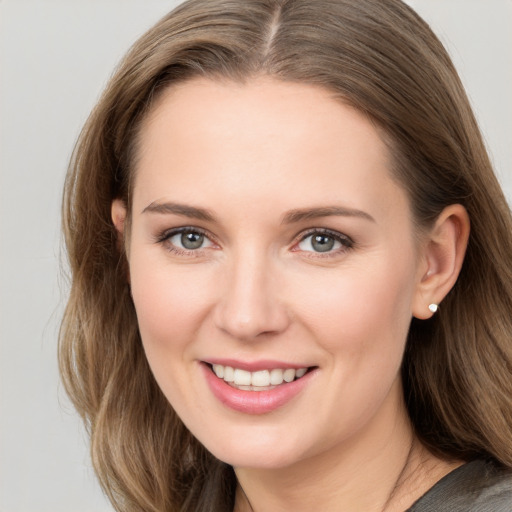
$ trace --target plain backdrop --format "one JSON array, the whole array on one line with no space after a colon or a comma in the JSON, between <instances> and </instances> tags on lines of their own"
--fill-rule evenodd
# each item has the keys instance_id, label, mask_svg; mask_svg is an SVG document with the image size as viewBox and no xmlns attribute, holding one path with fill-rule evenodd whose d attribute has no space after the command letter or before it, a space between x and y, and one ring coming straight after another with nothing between
<instances>
[{"instance_id":1,"label":"plain backdrop","mask_svg":"<svg viewBox=\"0 0 512 512\"><path fill-rule=\"evenodd\" d=\"M60 277L59 264L60 245L59 216L62 184L71 150L81 127L115 65L132 42L179 1L155 0L0 0L0 435L0 512L99 512L112 510L96 483L89 461L86 435L59 383L56 359L57 331L66 293L66 282ZM410 4L429 21L448 48L467 88L501 181L508 197L512 199L512 0L410 0Z\"/></svg>"}]
</instances>

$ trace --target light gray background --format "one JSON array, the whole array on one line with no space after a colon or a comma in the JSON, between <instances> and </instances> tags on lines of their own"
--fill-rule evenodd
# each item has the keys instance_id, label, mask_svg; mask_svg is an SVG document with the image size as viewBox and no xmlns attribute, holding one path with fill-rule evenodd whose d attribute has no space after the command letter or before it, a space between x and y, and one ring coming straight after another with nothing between
<instances>
[{"instance_id":1,"label":"light gray background","mask_svg":"<svg viewBox=\"0 0 512 512\"><path fill-rule=\"evenodd\" d=\"M112 510L96 484L88 458L86 437L59 384L56 360L56 338L66 289L65 282L59 279L59 213L62 183L72 147L82 125L116 63L130 44L178 1L144 0L0 0L0 357L0 512L99 512ZM508 197L512 199L512 0L409 0L411 4L430 22L450 51L470 95L499 175Z\"/></svg>"}]
</instances>

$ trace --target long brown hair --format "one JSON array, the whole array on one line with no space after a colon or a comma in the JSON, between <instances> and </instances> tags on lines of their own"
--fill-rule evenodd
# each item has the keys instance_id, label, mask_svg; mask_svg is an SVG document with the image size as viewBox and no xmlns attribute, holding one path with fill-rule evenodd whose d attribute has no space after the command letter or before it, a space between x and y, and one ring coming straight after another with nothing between
<instances>
[{"instance_id":1,"label":"long brown hair","mask_svg":"<svg viewBox=\"0 0 512 512\"><path fill-rule=\"evenodd\" d=\"M65 186L63 223L72 279L71 291L60 334L60 366L66 388L91 434L93 464L103 487L118 511L232 511L236 480L232 469L209 454L186 429L157 386L144 355L127 280L127 262L110 217L111 200L122 197L129 211L133 169L140 123L160 91L174 83L199 76L244 81L263 73L279 80L321 85L371 118L383 133L394 158L393 174L408 193L418 227L430 225L447 205L460 203L468 210L472 228L466 258L458 281L443 303L440 312L429 321L412 320L402 371L406 404L416 432L425 445L440 456L467 459L487 457L512 468L512 223L509 208L494 175L467 97L446 51L424 21L399 0L187 0L137 41L123 60L84 127L74 151Z\"/></svg>"}]
</instances>

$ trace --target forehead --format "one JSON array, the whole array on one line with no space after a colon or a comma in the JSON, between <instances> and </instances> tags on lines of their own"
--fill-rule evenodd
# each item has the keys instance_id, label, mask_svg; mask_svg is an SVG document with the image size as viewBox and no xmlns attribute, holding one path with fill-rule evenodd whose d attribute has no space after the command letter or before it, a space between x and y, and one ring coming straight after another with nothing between
<instances>
[{"instance_id":1,"label":"forehead","mask_svg":"<svg viewBox=\"0 0 512 512\"><path fill-rule=\"evenodd\" d=\"M134 193L135 200L149 203L169 195L180 195L179 200L209 200L214 193L229 193L233 201L243 197L242 202L277 199L285 205L284 191L290 200L330 203L343 202L346 207L360 207L374 202L377 209L381 194L396 194L398 188L390 176L390 154L378 131L369 119L353 108L334 98L331 92L320 87L279 81L268 78L258 78L244 84L204 79L196 79L168 88L158 99L141 127Z\"/></svg>"},{"instance_id":2,"label":"forehead","mask_svg":"<svg viewBox=\"0 0 512 512\"><path fill-rule=\"evenodd\" d=\"M282 144L291 139L308 138L312 143L327 142L337 137L337 145L353 144L340 130L342 125L349 126L349 130L355 135L359 134L376 143L384 156L387 151L370 119L350 106L334 93L323 87L279 80L269 77L258 77L245 83L198 78L172 85L162 92L143 121L141 129L142 138L146 143L151 135L164 129L171 135L179 136L191 131L197 136L207 137L213 142L227 138L250 141L279 138Z\"/></svg>"}]
</instances>

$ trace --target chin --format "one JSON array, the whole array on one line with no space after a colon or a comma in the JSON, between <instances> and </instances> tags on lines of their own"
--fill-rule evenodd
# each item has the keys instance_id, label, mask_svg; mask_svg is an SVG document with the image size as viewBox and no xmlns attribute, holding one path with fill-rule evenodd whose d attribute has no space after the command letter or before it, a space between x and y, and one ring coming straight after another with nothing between
<instances>
[{"instance_id":1,"label":"chin","mask_svg":"<svg viewBox=\"0 0 512 512\"><path fill-rule=\"evenodd\" d=\"M262 450L258 453L256 452L234 453L223 453L213 454L219 459L236 468L259 469L263 470L282 469L291 466L298 461L296 453L293 455L285 453L269 452Z\"/></svg>"},{"instance_id":2,"label":"chin","mask_svg":"<svg viewBox=\"0 0 512 512\"><path fill-rule=\"evenodd\" d=\"M208 443L204 445L215 457L232 466L238 468L269 469L278 469L288 467L299 461L304 455L303 450L297 447L300 446L288 439L288 443L283 443L284 436L282 434L277 438L272 438L259 434L255 434L251 437L242 433L235 437L226 435L224 439L212 443L210 437Z\"/></svg>"}]
</instances>

